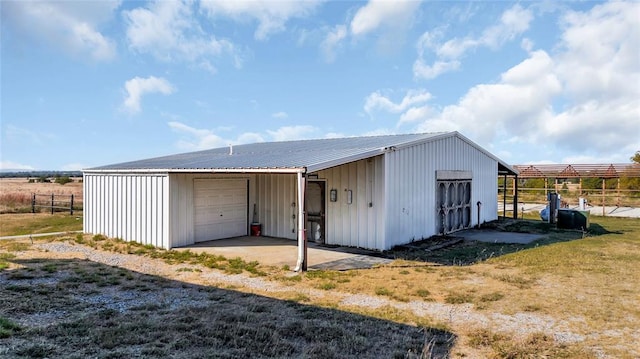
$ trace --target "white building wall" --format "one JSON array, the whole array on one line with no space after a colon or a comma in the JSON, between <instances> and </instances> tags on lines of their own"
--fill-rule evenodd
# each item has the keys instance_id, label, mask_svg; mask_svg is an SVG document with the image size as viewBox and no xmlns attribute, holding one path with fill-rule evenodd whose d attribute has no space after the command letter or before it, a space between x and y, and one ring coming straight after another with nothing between
<instances>
[{"instance_id":1,"label":"white building wall","mask_svg":"<svg viewBox=\"0 0 640 359\"><path fill-rule=\"evenodd\" d=\"M273 173L269 174L259 174L255 175L255 196L250 200L249 205L250 212L249 221L253 221L253 209L255 204L257 211L257 221L262 225L262 234L267 236L291 239L297 239L297 213L299 204L297 202L297 194L296 174L282 174Z\"/></svg>"},{"instance_id":2,"label":"white building wall","mask_svg":"<svg viewBox=\"0 0 640 359\"><path fill-rule=\"evenodd\" d=\"M436 170L472 171L472 224L476 226L478 215L476 203L481 201L480 223L497 219L497 161L458 137L449 137L388 152L382 155L319 171L318 178L326 180L326 243L332 244L382 250L437 234ZM262 235L282 238L295 239L297 234L297 216L296 175L271 173L259 174L110 174L84 173L84 231L166 248L194 244L194 219L193 182L197 178L248 180L248 225L253 221L254 204L257 212L257 221L262 224ZM330 189L337 189L338 202L329 202ZM348 204L346 199L348 190L352 190L352 203Z\"/></svg>"},{"instance_id":3,"label":"white building wall","mask_svg":"<svg viewBox=\"0 0 640 359\"><path fill-rule=\"evenodd\" d=\"M158 247L169 248L169 191L168 176L164 174L97 174L85 173L83 177L84 195L83 225L85 233L100 234L129 241L134 241L144 244L150 244Z\"/></svg>"},{"instance_id":4,"label":"white building wall","mask_svg":"<svg viewBox=\"0 0 640 359\"><path fill-rule=\"evenodd\" d=\"M382 156L377 156L370 159L361 160L317 172L320 179L326 179L326 196L327 200L326 217L327 226L326 231L326 243L340 245L372 249L382 249L384 245L385 224L384 219L385 202L384 191L384 162ZM329 201L330 189L336 189L338 194L336 203ZM352 204L347 204L347 193L350 189L352 193Z\"/></svg>"},{"instance_id":5,"label":"white building wall","mask_svg":"<svg viewBox=\"0 0 640 359\"><path fill-rule=\"evenodd\" d=\"M481 222L497 219L497 204L495 200L497 196L497 161L458 137L449 137L443 139L404 148L385 154L385 165L387 169L385 173L386 213L385 243L383 249L389 249L396 245L408 243L413 240L419 240L437 234L436 181L436 170L460 170L472 172L472 224L477 225L477 201L482 202L480 217Z\"/></svg>"}]
</instances>

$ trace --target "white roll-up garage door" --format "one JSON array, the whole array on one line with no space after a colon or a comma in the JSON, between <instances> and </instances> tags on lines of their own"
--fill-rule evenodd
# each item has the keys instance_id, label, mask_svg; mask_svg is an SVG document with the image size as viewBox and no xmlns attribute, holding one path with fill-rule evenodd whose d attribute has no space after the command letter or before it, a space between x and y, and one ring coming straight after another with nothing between
<instances>
[{"instance_id":1,"label":"white roll-up garage door","mask_svg":"<svg viewBox=\"0 0 640 359\"><path fill-rule=\"evenodd\" d=\"M247 180L230 180L194 179L194 186L194 226L195 242L234 237L247 235Z\"/></svg>"}]
</instances>

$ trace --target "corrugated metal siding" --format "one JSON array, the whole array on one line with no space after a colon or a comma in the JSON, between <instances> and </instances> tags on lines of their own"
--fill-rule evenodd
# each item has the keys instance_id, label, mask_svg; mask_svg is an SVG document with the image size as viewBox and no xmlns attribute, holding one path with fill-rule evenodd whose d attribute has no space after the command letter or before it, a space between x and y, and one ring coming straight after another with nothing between
<instances>
[{"instance_id":1,"label":"corrugated metal siding","mask_svg":"<svg viewBox=\"0 0 640 359\"><path fill-rule=\"evenodd\" d=\"M338 202L327 201L326 215L327 217L326 240L328 244L332 244L373 249L382 249L384 245L384 178L383 156L377 156L368 160L357 161L318 172L319 178L326 179L327 199L331 189L336 189L338 193ZM351 204L347 204L347 190L352 190L353 199Z\"/></svg>"},{"instance_id":2,"label":"corrugated metal siding","mask_svg":"<svg viewBox=\"0 0 640 359\"><path fill-rule=\"evenodd\" d=\"M168 195L168 175L156 175L86 174L83 177L85 199L83 215L84 232L103 235L165 248L169 248L168 230L169 226Z\"/></svg>"},{"instance_id":3,"label":"corrugated metal siding","mask_svg":"<svg viewBox=\"0 0 640 359\"><path fill-rule=\"evenodd\" d=\"M497 204L495 200L497 193L497 161L457 137L450 137L409 147L385 154L387 203L386 210L386 241L383 249L389 249L393 246L429 237L436 234L437 209L436 204L436 170L460 170L471 171L473 175L472 188L472 223L477 225L477 201L482 201L481 222L497 219Z\"/></svg>"},{"instance_id":4,"label":"corrugated metal siding","mask_svg":"<svg viewBox=\"0 0 640 359\"><path fill-rule=\"evenodd\" d=\"M194 176L189 174L170 174L170 222L169 230L172 247L179 247L189 245L194 243L194 227L193 184Z\"/></svg>"},{"instance_id":5,"label":"corrugated metal siding","mask_svg":"<svg viewBox=\"0 0 640 359\"><path fill-rule=\"evenodd\" d=\"M291 239L296 239L297 233L297 221L295 216L298 210L296 180L296 175L290 174L257 174L255 177L255 200L250 202L250 213L249 220L253 221L253 205L256 204L257 212L257 220L262 226L262 234L267 236Z\"/></svg>"}]
</instances>

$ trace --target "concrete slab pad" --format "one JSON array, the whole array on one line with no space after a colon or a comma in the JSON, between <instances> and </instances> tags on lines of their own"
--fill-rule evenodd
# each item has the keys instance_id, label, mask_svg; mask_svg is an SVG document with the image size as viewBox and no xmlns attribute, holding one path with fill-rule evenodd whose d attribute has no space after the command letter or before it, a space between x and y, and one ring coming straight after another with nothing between
<instances>
[{"instance_id":1,"label":"concrete slab pad","mask_svg":"<svg viewBox=\"0 0 640 359\"><path fill-rule=\"evenodd\" d=\"M387 258L376 257L367 255L354 255L354 256L342 259L312 265L308 268L313 269L326 269L337 270L364 269L372 268L377 266L386 264L392 262L392 260Z\"/></svg>"},{"instance_id":2,"label":"concrete slab pad","mask_svg":"<svg viewBox=\"0 0 640 359\"><path fill-rule=\"evenodd\" d=\"M293 269L297 261L297 241L286 239L270 237L238 237L228 239L200 242L193 245L177 248L175 250L189 250L196 253L202 252L221 255L230 258L240 257L248 261L257 261L262 264L281 267L286 265ZM307 253L308 269L322 269L343 270L369 268L373 266L390 262L391 260L374 256L375 252L351 248L323 246L309 241Z\"/></svg>"},{"instance_id":3,"label":"concrete slab pad","mask_svg":"<svg viewBox=\"0 0 640 359\"><path fill-rule=\"evenodd\" d=\"M523 244L528 244L543 237L543 235L537 234L506 232L487 230L478 230L473 229L469 230L461 231L455 234L456 237L462 237L466 240L472 240L491 243Z\"/></svg>"},{"instance_id":4,"label":"concrete slab pad","mask_svg":"<svg viewBox=\"0 0 640 359\"><path fill-rule=\"evenodd\" d=\"M617 217L640 218L640 208L629 207L611 206L593 206L589 205L586 210L592 214L590 215L601 216L612 216ZM545 208L546 204L533 204L527 203L518 205L518 210L526 212L538 211L538 212ZM498 212L502 213L502 203L499 204ZM572 205L569 209L579 209L578 206ZM513 208L508 207L509 211Z\"/></svg>"}]
</instances>

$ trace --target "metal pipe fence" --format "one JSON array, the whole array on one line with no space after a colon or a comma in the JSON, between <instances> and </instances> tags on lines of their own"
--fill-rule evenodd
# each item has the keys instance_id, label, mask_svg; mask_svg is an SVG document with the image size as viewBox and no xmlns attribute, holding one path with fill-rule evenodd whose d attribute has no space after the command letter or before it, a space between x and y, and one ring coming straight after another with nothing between
<instances>
[{"instance_id":1,"label":"metal pipe fence","mask_svg":"<svg viewBox=\"0 0 640 359\"><path fill-rule=\"evenodd\" d=\"M589 207L601 207L603 216L607 215L606 207L623 207L640 208L640 190L634 190L613 188L593 189L573 189L559 188L556 192L555 188L550 188L518 188L517 192L518 204L516 211L520 210L523 204L540 204L543 209L547 202L547 195L552 192L560 194L561 198L561 207L575 207L579 205L580 198L584 199ZM498 188L498 196L499 212L504 217L513 217L513 201L514 191L512 187L502 188Z\"/></svg>"},{"instance_id":2,"label":"metal pipe fence","mask_svg":"<svg viewBox=\"0 0 640 359\"><path fill-rule=\"evenodd\" d=\"M33 193L31 203L32 213L36 213L36 208L45 208L50 209L52 215L56 211L69 211L71 215L73 215L74 209L74 195L57 194L41 194Z\"/></svg>"}]
</instances>

